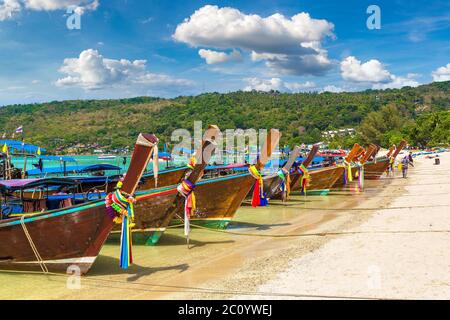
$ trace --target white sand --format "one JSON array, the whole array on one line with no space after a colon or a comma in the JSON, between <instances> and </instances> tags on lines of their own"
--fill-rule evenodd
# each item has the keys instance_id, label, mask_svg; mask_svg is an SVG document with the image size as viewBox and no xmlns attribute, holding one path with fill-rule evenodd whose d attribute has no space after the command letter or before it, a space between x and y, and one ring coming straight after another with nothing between
<instances>
[{"instance_id":1,"label":"white sand","mask_svg":"<svg viewBox=\"0 0 450 320\"><path fill-rule=\"evenodd\" d=\"M416 167L410 170L405 193L390 203L387 209L377 211L370 219L357 227L345 231L360 232L364 233L338 236L318 249L303 256L291 260L287 268L273 279L260 286L256 291L266 293L350 297L413 299L421 298L428 299L450 299L450 153L440 154L441 166L433 165L435 161L422 156L416 160ZM397 178L392 185L404 183L403 179ZM233 298L249 298L247 295ZM277 296L265 296L265 298L277 298ZM262 296L254 296L256 300Z\"/></svg>"}]
</instances>

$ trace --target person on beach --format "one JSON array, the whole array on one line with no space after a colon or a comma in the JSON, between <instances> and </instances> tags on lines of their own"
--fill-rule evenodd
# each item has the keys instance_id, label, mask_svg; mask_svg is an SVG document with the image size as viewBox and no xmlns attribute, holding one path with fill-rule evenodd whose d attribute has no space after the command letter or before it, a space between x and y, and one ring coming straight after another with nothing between
<instances>
[{"instance_id":1,"label":"person on beach","mask_svg":"<svg viewBox=\"0 0 450 320\"><path fill-rule=\"evenodd\" d=\"M414 167L414 162L413 157L411 152L409 152L408 156L409 160L409 164L413 167Z\"/></svg>"},{"instance_id":2,"label":"person on beach","mask_svg":"<svg viewBox=\"0 0 450 320\"><path fill-rule=\"evenodd\" d=\"M410 160L408 155L407 155L403 157L401 162L401 166L403 177L403 178L407 178L408 169L409 163L410 165Z\"/></svg>"}]
</instances>

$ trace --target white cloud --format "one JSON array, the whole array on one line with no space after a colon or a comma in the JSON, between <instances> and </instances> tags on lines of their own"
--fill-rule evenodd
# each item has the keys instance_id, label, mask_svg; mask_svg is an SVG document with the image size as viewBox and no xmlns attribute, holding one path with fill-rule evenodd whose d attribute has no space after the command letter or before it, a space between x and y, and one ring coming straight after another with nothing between
<instances>
[{"instance_id":1,"label":"white cloud","mask_svg":"<svg viewBox=\"0 0 450 320\"><path fill-rule=\"evenodd\" d=\"M283 87L283 81L279 78L264 79L254 78L250 78L246 79L248 85L244 88L244 91L253 91L251 90L262 91L281 90Z\"/></svg>"},{"instance_id":2,"label":"white cloud","mask_svg":"<svg viewBox=\"0 0 450 320\"><path fill-rule=\"evenodd\" d=\"M323 88L322 92L330 92L335 93L344 92L344 89L340 87L338 87L334 85L328 85Z\"/></svg>"},{"instance_id":3,"label":"white cloud","mask_svg":"<svg viewBox=\"0 0 450 320\"><path fill-rule=\"evenodd\" d=\"M259 91L272 91L270 90L280 91L297 92L304 91L307 89L311 89L316 87L315 83L308 81L304 83L290 82L284 82L281 78L262 79L253 77L255 78L251 78L243 79L247 82L247 86L244 89L244 91L250 91L254 90Z\"/></svg>"},{"instance_id":4,"label":"white cloud","mask_svg":"<svg viewBox=\"0 0 450 320\"><path fill-rule=\"evenodd\" d=\"M19 0L4 0L3 3L0 3L0 21L3 21L12 18L13 15L21 10L21 6Z\"/></svg>"},{"instance_id":5,"label":"white cloud","mask_svg":"<svg viewBox=\"0 0 450 320\"><path fill-rule=\"evenodd\" d=\"M316 88L316 84L314 82L310 81L306 81L305 83L291 82L285 82L284 85L289 91L294 92L306 91L307 89L311 89Z\"/></svg>"},{"instance_id":6,"label":"white cloud","mask_svg":"<svg viewBox=\"0 0 450 320\"><path fill-rule=\"evenodd\" d=\"M415 79L418 75L416 74L409 74L405 77L395 76L396 75L391 75L391 81L387 83L381 83L375 84L373 85L373 89L398 89L406 86L415 87L419 86L421 84Z\"/></svg>"},{"instance_id":7,"label":"white cloud","mask_svg":"<svg viewBox=\"0 0 450 320\"><path fill-rule=\"evenodd\" d=\"M86 10L96 10L99 5L99 0L24 0L25 7L32 10L41 11L50 11L57 10L66 9L70 7L76 7L81 9L83 11L76 11L82 14Z\"/></svg>"},{"instance_id":8,"label":"white cloud","mask_svg":"<svg viewBox=\"0 0 450 320\"><path fill-rule=\"evenodd\" d=\"M207 64L216 64L228 62L233 61L242 61L242 59L241 55L239 51L235 50L228 54L224 52L220 52L212 50L206 49L200 49L198 53L205 60Z\"/></svg>"},{"instance_id":9,"label":"white cloud","mask_svg":"<svg viewBox=\"0 0 450 320\"><path fill-rule=\"evenodd\" d=\"M378 60L374 59L368 61L364 63L357 59L353 56L349 56L341 62L341 77L345 80L356 82L369 82L374 83L387 82L391 79L391 75Z\"/></svg>"},{"instance_id":10,"label":"white cloud","mask_svg":"<svg viewBox=\"0 0 450 320\"><path fill-rule=\"evenodd\" d=\"M341 63L341 75L343 79L354 83L357 82L364 84L371 84L373 89L401 88L407 86L415 87L421 84L415 79L420 75L411 73L404 77L391 74L380 61L373 59L363 63L354 56L348 56Z\"/></svg>"},{"instance_id":11,"label":"white cloud","mask_svg":"<svg viewBox=\"0 0 450 320\"><path fill-rule=\"evenodd\" d=\"M450 63L445 66L443 66L437 69L432 72L433 81L450 81Z\"/></svg>"},{"instance_id":12,"label":"white cloud","mask_svg":"<svg viewBox=\"0 0 450 320\"><path fill-rule=\"evenodd\" d=\"M117 60L104 58L97 50L90 49L82 51L78 58L69 58L65 59L63 65L59 70L61 73L66 74L66 77L56 80L56 86L74 86L81 87L88 90L119 86L121 87L132 86L136 84L155 87L156 86L160 87L169 85L184 86L193 84L189 80L173 78L167 75L151 73L146 70L146 60L136 60L132 61L124 59Z\"/></svg>"},{"instance_id":13,"label":"white cloud","mask_svg":"<svg viewBox=\"0 0 450 320\"><path fill-rule=\"evenodd\" d=\"M81 15L88 10L96 10L99 5L99 0L3 0L0 6L0 21L11 19L15 14L19 12L24 8L29 10L40 11L44 11L65 10L71 7L75 7L74 12L75 12Z\"/></svg>"},{"instance_id":14,"label":"white cloud","mask_svg":"<svg viewBox=\"0 0 450 320\"><path fill-rule=\"evenodd\" d=\"M321 48L321 41L327 37L334 37L333 32L334 25L326 20L312 19L308 13L302 12L289 18L277 13L267 17L262 17L255 14L247 15L236 9L228 7L221 8L217 6L207 5L199 9L177 26L176 30L172 37L177 41L182 42L194 47L203 47L221 49L239 49L250 53L253 61L262 60L266 61L266 65L274 71L285 74L320 74L331 68L331 63L327 57L327 51Z\"/></svg>"},{"instance_id":15,"label":"white cloud","mask_svg":"<svg viewBox=\"0 0 450 320\"><path fill-rule=\"evenodd\" d=\"M175 78L172 77L164 74L158 74L146 72L146 73L141 75L137 77L132 81L135 83L147 85L152 86L166 86L170 85L179 86L190 86L194 84L191 80Z\"/></svg>"}]
</instances>

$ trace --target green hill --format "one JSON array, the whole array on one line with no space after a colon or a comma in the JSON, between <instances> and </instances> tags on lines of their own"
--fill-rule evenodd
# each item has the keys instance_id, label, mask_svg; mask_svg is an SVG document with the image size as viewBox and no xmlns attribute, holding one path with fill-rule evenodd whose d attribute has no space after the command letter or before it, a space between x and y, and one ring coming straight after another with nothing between
<instances>
[{"instance_id":1,"label":"green hill","mask_svg":"<svg viewBox=\"0 0 450 320\"><path fill-rule=\"evenodd\" d=\"M114 148L132 145L138 132L153 132L163 141L169 141L171 132L178 128L193 129L193 120L201 120L204 124L215 123L221 128L278 128L283 132L282 144L303 143L310 143L322 140L321 131L353 127L359 129L360 134L353 138L337 139L331 143L343 145L349 144L356 140L364 142L368 139L375 139L377 143L386 144L399 139L399 135L419 135L419 131L439 129L433 138L413 142L430 144L449 143L450 133L448 113L450 106L450 81L425 85L414 88L407 87L400 89L377 90L349 93L302 93L294 94L275 92L256 92L208 93L195 96L184 96L172 99L164 99L145 97L115 100L81 100L5 106L0 108L0 134L5 132L9 135L21 124L24 128L26 141L43 146L52 151L57 145L71 146L78 143L86 144L96 142L104 146ZM389 122L393 116L395 121ZM428 120L433 116L435 120Z\"/></svg>"}]
</instances>

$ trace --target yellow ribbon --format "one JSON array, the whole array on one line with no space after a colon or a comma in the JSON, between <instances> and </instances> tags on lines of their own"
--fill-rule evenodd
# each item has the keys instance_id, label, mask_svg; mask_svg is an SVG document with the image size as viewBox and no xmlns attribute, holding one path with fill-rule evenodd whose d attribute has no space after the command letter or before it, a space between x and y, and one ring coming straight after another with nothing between
<instances>
[{"instance_id":1,"label":"yellow ribbon","mask_svg":"<svg viewBox=\"0 0 450 320\"><path fill-rule=\"evenodd\" d=\"M346 161L344 161L344 164L347 168L347 180L348 182L352 182L353 180L351 167L351 163L350 163Z\"/></svg>"}]
</instances>

